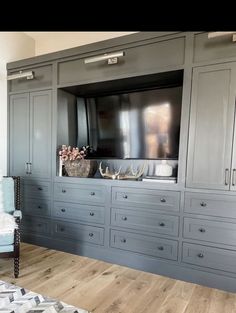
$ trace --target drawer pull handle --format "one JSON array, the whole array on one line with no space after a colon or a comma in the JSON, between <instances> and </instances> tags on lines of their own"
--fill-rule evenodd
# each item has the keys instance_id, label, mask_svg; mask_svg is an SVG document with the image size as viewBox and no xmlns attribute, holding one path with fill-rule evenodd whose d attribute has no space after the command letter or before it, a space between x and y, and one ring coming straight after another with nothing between
<instances>
[{"instance_id":1,"label":"drawer pull handle","mask_svg":"<svg viewBox=\"0 0 236 313\"><path fill-rule=\"evenodd\" d=\"M158 249L158 250L163 251L164 249L164 247L163 246L159 246Z\"/></svg>"},{"instance_id":2,"label":"drawer pull handle","mask_svg":"<svg viewBox=\"0 0 236 313\"><path fill-rule=\"evenodd\" d=\"M89 233L89 237L93 237L95 235L93 233Z\"/></svg>"},{"instance_id":3,"label":"drawer pull handle","mask_svg":"<svg viewBox=\"0 0 236 313\"><path fill-rule=\"evenodd\" d=\"M65 228L61 227L60 230L62 232L66 231L65 230Z\"/></svg>"},{"instance_id":4,"label":"drawer pull handle","mask_svg":"<svg viewBox=\"0 0 236 313\"><path fill-rule=\"evenodd\" d=\"M123 198L126 199L129 197L127 195L123 195Z\"/></svg>"},{"instance_id":5,"label":"drawer pull handle","mask_svg":"<svg viewBox=\"0 0 236 313\"><path fill-rule=\"evenodd\" d=\"M159 226L164 227L165 225L165 223L164 222L160 222L159 225Z\"/></svg>"},{"instance_id":6,"label":"drawer pull handle","mask_svg":"<svg viewBox=\"0 0 236 313\"><path fill-rule=\"evenodd\" d=\"M38 190L41 191L44 189L42 187L38 187Z\"/></svg>"},{"instance_id":7,"label":"drawer pull handle","mask_svg":"<svg viewBox=\"0 0 236 313\"><path fill-rule=\"evenodd\" d=\"M94 212L90 212L89 214L90 216L94 216Z\"/></svg>"},{"instance_id":8,"label":"drawer pull handle","mask_svg":"<svg viewBox=\"0 0 236 313\"><path fill-rule=\"evenodd\" d=\"M126 216L122 216L121 220L122 219L124 221L128 220L127 219L127 217Z\"/></svg>"},{"instance_id":9,"label":"drawer pull handle","mask_svg":"<svg viewBox=\"0 0 236 313\"><path fill-rule=\"evenodd\" d=\"M120 240L122 243L126 243L126 239L124 238Z\"/></svg>"},{"instance_id":10,"label":"drawer pull handle","mask_svg":"<svg viewBox=\"0 0 236 313\"><path fill-rule=\"evenodd\" d=\"M229 170L227 167L225 170L225 184L226 186L229 185Z\"/></svg>"},{"instance_id":11,"label":"drawer pull handle","mask_svg":"<svg viewBox=\"0 0 236 313\"><path fill-rule=\"evenodd\" d=\"M160 202L165 203L166 201L166 199L165 198L161 198L160 201Z\"/></svg>"},{"instance_id":12,"label":"drawer pull handle","mask_svg":"<svg viewBox=\"0 0 236 313\"><path fill-rule=\"evenodd\" d=\"M90 195L93 196L95 195L95 192L91 192Z\"/></svg>"},{"instance_id":13,"label":"drawer pull handle","mask_svg":"<svg viewBox=\"0 0 236 313\"><path fill-rule=\"evenodd\" d=\"M200 258L204 258L204 254L203 253L199 253L197 256Z\"/></svg>"},{"instance_id":14,"label":"drawer pull handle","mask_svg":"<svg viewBox=\"0 0 236 313\"><path fill-rule=\"evenodd\" d=\"M199 228L199 230L201 233L205 233L207 231L203 228Z\"/></svg>"},{"instance_id":15,"label":"drawer pull handle","mask_svg":"<svg viewBox=\"0 0 236 313\"><path fill-rule=\"evenodd\" d=\"M200 206L205 207L208 205L204 202L202 202L201 201Z\"/></svg>"},{"instance_id":16,"label":"drawer pull handle","mask_svg":"<svg viewBox=\"0 0 236 313\"><path fill-rule=\"evenodd\" d=\"M64 189L62 189L62 193L66 193L66 190Z\"/></svg>"},{"instance_id":17,"label":"drawer pull handle","mask_svg":"<svg viewBox=\"0 0 236 313\"><path fill-rule=\"evenodd\" d=\"M63 208L62 207L61 212L65 212L67 210Z\"/></svg>"}]
</instances>

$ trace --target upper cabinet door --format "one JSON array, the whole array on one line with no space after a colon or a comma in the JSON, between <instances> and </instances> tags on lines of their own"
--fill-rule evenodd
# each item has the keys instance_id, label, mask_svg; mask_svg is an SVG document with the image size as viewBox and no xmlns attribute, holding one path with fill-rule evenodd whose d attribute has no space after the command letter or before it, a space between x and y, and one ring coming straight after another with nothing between
<instances>
[{"instance_id":1,"label":"upper cabinet door","mask_svg":"<svg viewBox=\"0 0 236 313\"><path fill-rule=\"evenodd\" d=\"M10 134L9 132L10 142L9 148L10 156L10 175L17 176L29 176L29 170L30 172L29 163L29 122L30 118L29 105L29 93L24 93L22 94L14 95L10 96L10 107L9 111L10 117Z\"/></svg>"},{"instance_id":2,"label":"upper cabinet door","mask_svg":"<svg viewBox=\"0 0 236 313\"><path fill-rule=\"evenodd\" d=\"M30 151L31 173L31 177L44 178L51 178L51 138L52 110L51 91L41 91L39 92L34 92L30 93Z\"/></svg>"},{"instance_id":3,"label":"upper cabinet door","mask_svg":"<svg viewBox=\"0 0 236 313\"><path fill-rule=\"evenodd\" d=\"M234 63L227 63L227 64L208 66L196 68L193 71L191 109L189 136L187 176L186 187L226 190L229 190L231 175L231 158L234 120L235 94L233 88L235 88L233 81L234 77Z\"/></svg>"}]
</instances>

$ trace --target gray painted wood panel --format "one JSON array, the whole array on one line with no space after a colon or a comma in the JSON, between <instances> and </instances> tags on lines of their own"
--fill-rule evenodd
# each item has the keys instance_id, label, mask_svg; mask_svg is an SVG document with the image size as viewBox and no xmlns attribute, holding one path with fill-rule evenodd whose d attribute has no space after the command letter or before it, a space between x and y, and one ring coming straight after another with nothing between
<instances>
[{"instance_id":1,"label":"gray painted wood panel","mask_svg":"<svg viewBox=\"0 0 236 313\"><path fill-rule=\"evenodd\" d=\"M195 214L199 214L219 217L236 218L236 197L229 195L210 194L202 193L195 193L185 192L184 209L185 212Z\"/></svg>"},{"instance_id":2,"label":"gray painted wood panel","mask_svg":"<svg viewBox=\"0 0 236 313\"><path fill-rule=\"evenodd\" d=\"M30 162L29 149L29 121L30 117L29 104L29 93L22 93L24 94L14 95L10 96L9 108L10 120L10 166L10 174L17 176L27 176L27 168L26 163Z\"/></svg>"},{"instance_id":3,"label":"gray painted wood panel","mask_svg":"<svg viewBox=\"0 0 236 313\"><path fill-rule=\"evenodd\" d=\"M125 55L119 58L118 64L108 65L106 61L97 62L89 64L84 64L84 59L82 58L75 60L60 62L58 66L58 84L62 85L74 83L78 84L84 81L105 81L110 79L114 79L115 76L120 76L140 72L152 72L156 69L162 68L166 66L173 66L182 65L184 62L184 58L185 38L183 37L155 42L148 45L142 45L135 47L125 49L119 48L112 48L104 52L105 53L124 51ZM96 52L93 56L99 55L102 53Z\"/></svg>"},{"instance_id":4,"label":"gray painted wood panel","mask_svg":"<svg viewBox=\"0 0 236 313\"><path fill-rule=\"evenodd\" d=\"M34 182L30 181L25 181L23 186L24 192L24 196L25 200L27 197L38 199L50 199L52 190L51 189L51 183L47 181L40 181L38 180Z\"/></svg>"},{"instance_id":5,"label":"gray painted wood panel","mask_svg":"<svg viewBox=\"0 0 236 313\"><path fill-rule=\"evenodd\" d=\"M50 216L51 214L51 206L50 201L48 201L44 199L39 199L28 198L24 199L24 204L22 209L23 213L23 214L35 216Z\"/></svg>"},{"instance_id":6,"label":"gray painted wood panel","mask_svg":"<svg viewBox=\"0 0 236 313\"><path fill-rule=\"evenodd\" d=\"M111 247L130 251L148 255L173 260L177 260L177 250L178 242L176 241L155 237L142 235L121 231L111 230L111 237L110 241Z\"/></svg>"},{"instance_id":7,"label":"gray painted wood panel","mask_svg":"<svg viewBox=\"0 0 236 313\"><path fill-rule=\"evenodd\" d=\"M73 203L55 201L54 204L52 212L52 216L58 218L76 220L81 222L94 223L104 224L105 220L105 208L101 206L91 205L87 205L85 204L81 205L77 203L73 204Z\"/></svg>"},{"instance_id":8,"label":"gray painted wood panel","mask_svg":"<svg viewBox=\"0 0 236 313\"><path fill-rule=\"evenodd\" d=\"M236 272L236 251L216 248L211 247L207 246L191 244L187 243L183 243L183 262L201 266L203 267L216 269L224 271Z\"/></svg>"},{"instance_id":9,"label":"gray painted wood panel","mask_svg":"<svg viewBox=\"0 0 236 313\"><path fill-rule=\"evenodd\" d=\"M225 190L229 190L230 177L231 155L233 132L235 98L232 83L232 64L224 64L205 67L194 68L193 73L190 125L189 134L188 162L187 167L187 187L203 188Z\"/></svg>"},{"instance_id":10,"label":"gray painted wood panel","mask_svg":"<svg viewBox=\"0 0 236 313\"><path fill-rule=\"evenodd\" d=\"M34 78L29 80L25 78L11 80L9 83L9 91L11 92L15 92L25 90L30 90L36 88L40 88L51 87L52 85L52 67L51 65L47 65L45 66L28 68L26 69L20 69L24 72L27 72L32 70L34 73ZM19 73L19 71L15 72L14 70L8 74L12 74Z\"/></svg>"},{"instance_id":11,"label":"gray painted wood panel","mask_svg":"<svg viewBox=\"0 0 236 313\"><path fill-rule=\"evenodd\" d=\"M31 128L30 137L30 150L31 174L32 177L45 178L49 178L51 175L51 130L52 116L51 91L42 91L30 93L30 130Z\"/></svg>"},{"instance_id":12,"label":"gray painted wood panel","mask_svg":"<svg viewBox=\"0 0 236 313\"><path fill-rule=\"evenodd\" d=\"M179 222L179 218L175 216L171 216L163 214L156 214L151 213L146 210L138 210L138 211L134 208L131 210L124 209L112 208L111 213L111 225L135 229L162 234L174 236L178 236Z\"/></svg>"},{"instance_id":13,"label":"gray painted wood panel","mask_svg":"<svg viewBox=\"0 0 236 313\"><path fill-rule=\"evenodd\" d=\"M216 222L218 221L203 220L195 218L184 218L184 238L188 238L193 239L205 241L217 243L222 243L228 245L236 245L236 224L232 223L227 223L220 221Z\"/></svg>"},{"instance_id":14,"label":"gray painted wood panel","mask_svg":"<svg viewBox=\"0 0 236 313\"><path fill-rule=\"evenodd\" d=\"M49 235L51 231L50 220L48 219L36 217L28 216L24 216L24 217L22 220L22 226L23 234L26 233L34 233L42 235Z\"/></svg>"}]
</instances>

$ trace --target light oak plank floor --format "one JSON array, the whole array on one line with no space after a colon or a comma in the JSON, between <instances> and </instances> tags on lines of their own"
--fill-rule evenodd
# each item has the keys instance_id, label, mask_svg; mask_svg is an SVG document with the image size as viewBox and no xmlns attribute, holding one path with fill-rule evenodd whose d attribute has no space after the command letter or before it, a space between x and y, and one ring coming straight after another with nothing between
<instances>
[{"instance_id":1,"label":"light oak plank floor","mask_svg":"<svg viewBox=\"0 0 236 313\"><path fill-rule=\"evenodd\" d=\"M36 292L59 299L70 304L86 309L94 313L236 313L236 294L226 292L176 280L165 277L144 272L100 261L23 243L21 246L21 261L20 278L16 279L13 278L13 264L12 260L6 259L0 259L0 279L12 283L19 285Z\"/></svg>"}]
</instances>

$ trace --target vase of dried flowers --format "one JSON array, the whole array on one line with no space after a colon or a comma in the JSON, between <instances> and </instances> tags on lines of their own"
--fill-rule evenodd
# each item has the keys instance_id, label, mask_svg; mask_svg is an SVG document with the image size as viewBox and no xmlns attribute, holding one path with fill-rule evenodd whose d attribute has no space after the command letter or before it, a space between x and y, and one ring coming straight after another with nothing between
<instances>
[{"instance_id":1,"label":"vase of dried flowers","mask_svg":"<svg viewBox=\"0 0 236 313\"><path fill-rule=\"evenodd\" d=\"M87 177L93 177L97 169L97 164L96 160L92 160L86 159L86 157L90 149L89 145L86 147L82 147L80 150L78 147L74 147L63 145L59 153L60 158L61 162L64 166L65 170L68 175L68 176Z\"/></svg>"}]
</instances>

